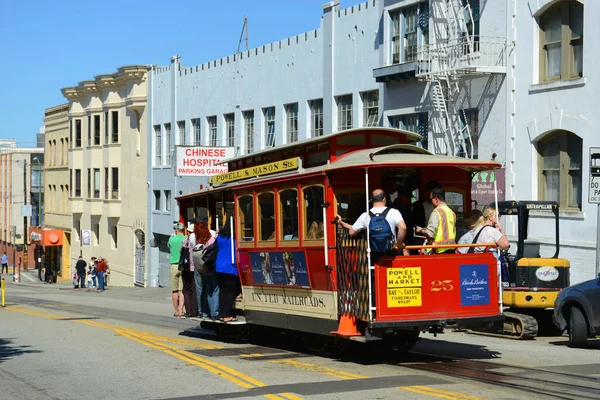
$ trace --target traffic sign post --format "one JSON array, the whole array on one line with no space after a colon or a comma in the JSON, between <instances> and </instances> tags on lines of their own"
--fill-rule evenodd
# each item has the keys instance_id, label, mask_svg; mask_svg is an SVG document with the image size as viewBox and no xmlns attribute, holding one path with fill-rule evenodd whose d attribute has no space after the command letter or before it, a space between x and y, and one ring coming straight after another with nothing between
<instances>
[{"instance_id":1,"label":"traffic sign post","mask_svg":"<svg viewBox=\"0 0 600 400\"><path fill-rule=\"evenodd\" d=\"M596 250L596 277L600 272L600 147L591 147L590 150L589 164L590 170L588 203L593 204L597 204L597 227Z\"/></svg>"}]
</instances>

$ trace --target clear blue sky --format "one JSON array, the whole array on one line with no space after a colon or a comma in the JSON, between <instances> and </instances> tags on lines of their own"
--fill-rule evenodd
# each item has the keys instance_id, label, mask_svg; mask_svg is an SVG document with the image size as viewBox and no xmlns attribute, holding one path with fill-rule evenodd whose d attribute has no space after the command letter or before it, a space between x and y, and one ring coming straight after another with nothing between
<instances>
[{"instance_id":1,"label":"clear blue sky","mask_svg":"<svg viewBox=\"0 0 600 400\"><path fill-rule=\"evenodd\" d=\"M198 0L176 1L172 0L156 1L107 0L101 1L73 0L0 0L0 138L15 138L23 146L35 145L35 135L43 124L44 109L66 103L59 89L74 85L83 80L93 79L96 75L115 72L119 66L135 64L149 64L168 65L170 56L180 54L185 67L195 65L235 53L237 48L244 17L249 19L249 48L255 47L318 28L322 13L321 6L327 0L245 0L223 1ZM341 8L357 4L359 0L341 0Z\"/></svg>"}]
</instances>

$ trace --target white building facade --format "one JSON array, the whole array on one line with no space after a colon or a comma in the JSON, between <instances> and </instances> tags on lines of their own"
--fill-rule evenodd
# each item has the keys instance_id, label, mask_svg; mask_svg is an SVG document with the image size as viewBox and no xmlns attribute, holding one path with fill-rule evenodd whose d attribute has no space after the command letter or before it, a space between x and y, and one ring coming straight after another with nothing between
<instances>
[{"instance_id":1,"label":"white building facade","mask_svg":"<svg viewBox=\"0 0 600 400\"><path fill-rule=\"evenodd\" d=\"M508 88L510 101L507 116L507 196L518 199L554 200L560 203L561 256L571 261L571 283L593 278L595 274L595 260L598 206L588 203L590 180L590 147L600 147L600 122L598 118L600 82L600 74L594 68L600 60L600 46L594 39L600 37L600 28L593 19L600 14L600 2L587 0L510 0L507 24L510 34L509 41L514 41L515 46L509 60ZM530 223L529 236L542 242L542 255L553 254L553 219L542 212L537 212Z\"/></svg>"}]
</instances>

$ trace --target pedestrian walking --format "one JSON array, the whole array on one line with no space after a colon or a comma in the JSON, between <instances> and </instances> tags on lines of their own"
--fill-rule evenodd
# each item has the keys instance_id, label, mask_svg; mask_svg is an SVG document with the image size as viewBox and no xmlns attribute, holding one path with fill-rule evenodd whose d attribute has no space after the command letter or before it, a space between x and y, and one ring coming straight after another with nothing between
<instances>
[{"instance_id":1,"label":"pedestrian walking","mask_svg":"<svg viewBox=\"0 0 600 400\"><path fill-rule=\"evenodd\" d=\"M86 287L86 273L87 263L84 261L82 256L79 256L78 261L77 261L75 266L77 273L78 278L77 283L75 286L76 290L78 288L82 288L82 289Z\"/></svg>"},{"instance_id":2,"label":"pedestrian walking","mask_svg":"<svg viewBox=\"0 0 600 400\"><path fill-rule=\"evenodd\" d=\"M1 273L4 273L5 268L8 275L8 257L6 254L6 252L5 251L1 257L0 264L1 262Z\"/></svg>"},{"instance_id":3,"label":"pedestrian walking","mask_svg":"<svg viewBox=\"0 0 600 400\"><path fill-rule=\"evenodd\" d=\"M106 273L107 269L107 265L105 261L102 257L98 257L97 275L98 284L98 288L96 292L100 293L104 291L105 290L104 283L104 274Z\"/></svg>"}]
</instances>

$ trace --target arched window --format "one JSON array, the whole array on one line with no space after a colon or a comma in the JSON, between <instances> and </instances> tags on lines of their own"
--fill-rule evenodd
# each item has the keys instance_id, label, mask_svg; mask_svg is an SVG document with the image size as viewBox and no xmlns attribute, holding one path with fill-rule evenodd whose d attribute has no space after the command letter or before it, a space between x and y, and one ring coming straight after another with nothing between
<instances>
[{"instance_id":1,"label":"arched window","mask_svg":"<svg viewBox=\"0 0 600 400\"><path fill-rule=\"evenodd\" d=\"M583 68L583 4L575 0L564 0L556 3L539 16L540 36L540 82L575 79L582 76Z\"/></svg>"},{"instance_id":2,"label":"arched window","mask_svg":"<svg viewBox=\"0 0 600 400\"><path fill-rule=\"evenodd\" d=\"M324 190L323 186L317 185L303 188L304 225L304 240L322 240L324 236L324 232L323 217L322 213L324 200Z\"/></svg>"},{"instance_id":3,"label":"arched window","mask_svg":"<svg viewBox=\"0 0 600 400\"><path fill-rule=\"evenodd\" d=\"M572 133L564 131L556 131L542 139L537 146L540 157L540 163L539 196L540 200L553 200L558 202L561 208L581 209L582 185L581 165L582 161L582 139Z\"/></svg>"},{"instance_id":4,"label":"arched window","mask_svg":"<svg viewBox=\"0 0 600 400\"><path fill-rule=\"evenodd\" d=\"M274 192L265 192L257 195L258 203L258 223L259 241L275 241L275 231Z\"/></svg>"},{"instance_id":5,"label":"arched window","mask_svg":"<svg viewBox=\"0 0 600 400\"><path fill-rule=\"evenodd\" d=\"M239 228L238 237L241 242L254 242L253 210L253 195L245 195L238 197L238 214Z\"/></svg>"},{"instance_id":6,"label":"arched window","mask_svg":"<svg viewBox=\"0 0 600 400\"><path fill-rule=\"evenodd\" d=\"M298 194L296 189L284 189L278 192L280 205L280 239L285 241L298 240Z\"/></svg>"}]
</instances>

